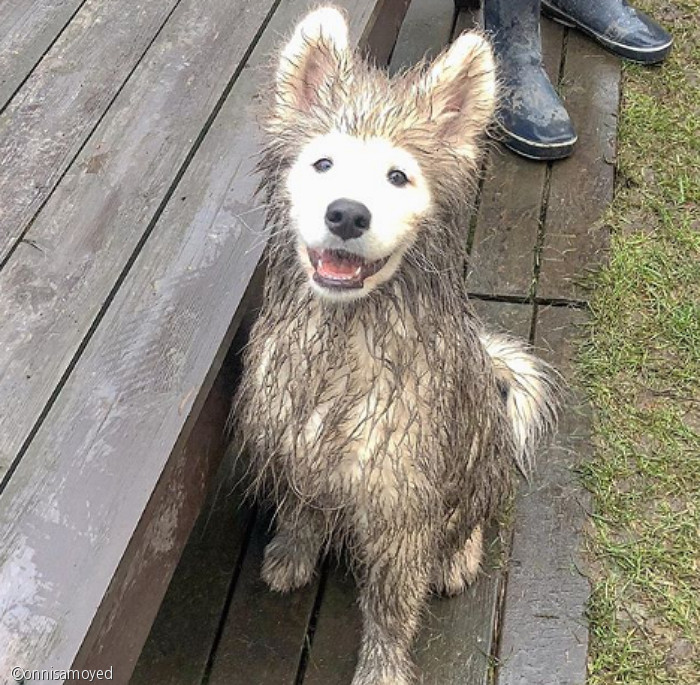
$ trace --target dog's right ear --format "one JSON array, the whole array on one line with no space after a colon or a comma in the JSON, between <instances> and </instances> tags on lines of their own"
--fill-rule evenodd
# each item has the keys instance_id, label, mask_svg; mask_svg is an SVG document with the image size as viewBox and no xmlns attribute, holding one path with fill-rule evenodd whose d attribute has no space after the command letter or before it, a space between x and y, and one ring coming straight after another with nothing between
<instances>
[{"instance_id":1,"label":"dog's right ear","mask_svg":"<svg viewBox=\"0 0 700 685\"><path fill-rule=\"evenodd\" d=\"M297 26L292 37L282 52L276 78L276 93L278 106L306 112L320 103L324 93L345 67L349 66L350 54L348 47L348 29L343 13L332 7L323 7L309 13Z\"/></svg>"},{"instance_id":2,"label":"dog's right ear","mask_svg":"<svg viewBox=\"0 0 700 685\"><path fill-rule=\"evenodd\" d=\"M422 78L422 90L431 103L431 120L437 125L440 135L458 152L473 159L477 156L477 138L484 132L492 117L495 109L497 90L493 52L486 38L477 32L463 33L451 46L437 57Z\"/></svg>"}]
</instances>

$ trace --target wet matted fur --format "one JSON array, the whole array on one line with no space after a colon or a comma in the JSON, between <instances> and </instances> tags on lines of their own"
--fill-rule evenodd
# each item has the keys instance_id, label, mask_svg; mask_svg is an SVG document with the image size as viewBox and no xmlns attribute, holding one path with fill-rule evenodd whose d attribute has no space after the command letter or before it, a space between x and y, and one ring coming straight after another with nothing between
<instances>
[{"instance_id":1,"label":"wet matted fur","mask_svg":"<svg viewBox=\"0 0 700 685\"><path fill-rule=\"evenodd\" d=\"M347 550L359 585L364 631L354 685L403 685L413 678L409 650L430 590L456 594L475 578L481 556L481 529L509 493L514 466L529 470L538 440L554 426L555 394L551 371L514 339L486 333L468 302L462 267L465 260L467 201L478 172L480 139L495 109L494 62L487 41L478 34L465 34L434 61L391 78L348 50L346 22L336 9L323 8L305 18L282 52L276 78L276 91L265 126L267 136L261 164L270 230L264 303L247 348L241 385L232 409L232 422L245 444L254 492L274 504L276 535L265 551L263 577L274 591L290 591L310 581L320 552L333 545ZM309 256L311 247L336 260L339 239L320 230L317 244L309 245L300 219L320 194L303 155L321 139L329 154L317 171L326 175L334 150L347 145L361 175L393 153L410 167L405 186L367 189L372 216L387 216L387 240L373 242L374 222L361 237L341 242L359 260L379 260L379 271L343 290L328 285ZM342 282L349 270L340 263L331 274ZM352 153L357 140L369 146ZM339 198L351 192L341 185Z\"/></svg>"}]
</instances>

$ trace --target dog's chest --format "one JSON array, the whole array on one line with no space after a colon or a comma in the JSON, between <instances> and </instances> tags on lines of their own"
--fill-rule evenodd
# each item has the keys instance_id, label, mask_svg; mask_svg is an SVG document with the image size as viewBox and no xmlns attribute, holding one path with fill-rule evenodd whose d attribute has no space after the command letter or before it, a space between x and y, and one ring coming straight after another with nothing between
<instances>
[{"instance_id":1,"label":"dog's chest","mask_svg":"<svg viewBox=\"0 0 700 685\"><path fill-rule=\"evenodd\" d=\"M394 317L389 326L383 325L380 332L370 323L355 320L350 326L332 326L320 316L311 316L303 328L294 327L294 333L272 337L264 342L256 376L270 421L267 427L281 452L277 467L292 471L296 489L307 495L325 500L371 497L389 504L397 502L407 491L425 484L425 467L421 462L431 431L438 430L440 423L433 420L431 406L434 393L426 352L409 320Z\"/></svg>"}]
</instances>

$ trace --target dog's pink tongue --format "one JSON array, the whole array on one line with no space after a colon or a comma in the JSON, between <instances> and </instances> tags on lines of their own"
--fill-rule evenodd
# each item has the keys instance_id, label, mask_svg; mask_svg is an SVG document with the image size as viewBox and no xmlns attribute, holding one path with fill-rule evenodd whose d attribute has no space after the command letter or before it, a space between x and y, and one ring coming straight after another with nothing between
<instances>
[{"instance_id":1,"label":"dog's pink tongue","mask_svg":"<svg viewBox=\"0 0 700 685\"><path fill-rule=\"evenodd\" d=\"M358 269L361 269L361 262L358 260L337 257L333 252L325 251L320 254L320 259L317 266L317 272L320 276L333 279L347 279L356 277L358 274Z\"/></svg>"}]
</instances>

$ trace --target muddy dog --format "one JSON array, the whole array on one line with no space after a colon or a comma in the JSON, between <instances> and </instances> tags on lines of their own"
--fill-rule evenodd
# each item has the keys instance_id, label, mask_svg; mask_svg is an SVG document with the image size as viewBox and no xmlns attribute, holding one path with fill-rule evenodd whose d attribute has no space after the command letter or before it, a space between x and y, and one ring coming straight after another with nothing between
<instances>
[{"instance_id":1,"label":"muddy dog","mask_svg":"<svg viewBox=\"0 0 700 685\"><path fill-rule=\"evenodd\" d=\"M404 685L414 678L409 649L430 591L457 594L475 579L481 558L483 525L507 496L515 467L528 472L538 441L555 426L555 375L517 340L486 332L469 304L463 275L469 191L477 178L482 137L493 113L497 92L493 56L486 38L476 33L465 33L435 59L391 78L348 48L347 25L340 11L326 6L311 13L299 24L281 54L265 125L266 141L260 164L268 207L269 242L264 303L247 348L243 377L231 416L245 444L256 494L274 503L276 535L265 550L262 576L273 591L289 592L310 581L320 553L332 547L347 552L359 586L364 633L353 685Z\"/></svg>"}]
</instances>

